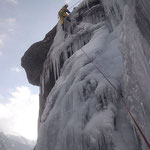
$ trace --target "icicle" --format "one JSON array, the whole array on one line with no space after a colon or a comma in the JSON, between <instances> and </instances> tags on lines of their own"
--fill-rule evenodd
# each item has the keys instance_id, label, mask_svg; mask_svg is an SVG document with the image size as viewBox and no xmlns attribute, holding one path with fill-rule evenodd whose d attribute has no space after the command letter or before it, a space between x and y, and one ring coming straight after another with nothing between
<instances>
[{"instance_id":1,"label":"icicle","mask_svg":"<svg viewBox=\"0 0 150 150\"><path fill-rule=\"evenodd\" d=\"M42 85L41 83L42 87L41 86L42 93L41 93L43 96L44 92L44 78L42 76Z\"/></svg>"},{"instance_id":2,"label":"icicle","mask_svg":"<svg viewBox=\"0 0 150 150\"><path fill-rule=\"evenodd\" d=\"M135 126L132 125L132 127L135 139L136 139L137 147L139 143L138 139L138 136Z\"/></svg>"},{"instance_id":3,"label":"icicle","mask_svg":"<svg viewBox=\"0 0 150 150\"><path fill-rule=\"evenodd\" d=\"M89 0L85 0L85 4L89 10Z\"/></svg>"},{"instance_id":4,"label":"icicle","mask_svg":"<svg viewBox=\"0 0 150 150\"><path fill-rule=\"evenodd\" d=\"M126 0L111 0L113 1L107 0L103 0L103 4L106 12L110 18L111 21L113 26L116 27L116 24L117 26L120 21L121 21L124 9L125 1Z\"/></svg>"}]
</instances>

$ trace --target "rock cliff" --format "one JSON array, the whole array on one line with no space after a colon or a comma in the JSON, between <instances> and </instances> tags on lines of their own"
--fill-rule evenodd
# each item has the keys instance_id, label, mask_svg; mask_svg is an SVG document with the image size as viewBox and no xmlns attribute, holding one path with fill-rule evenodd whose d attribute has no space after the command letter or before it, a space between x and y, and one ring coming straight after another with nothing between
<instances>
[{"instance_id":1,"label":"rock cliff","mask_svg":"<svg viewBox=\"0 0 150 150\"><path fill-rule=\"evenodd\" d=\"M40 76L42 72L43 68L43 65L46 58L48 52L53 42L53 40L56 34L56 25L50 32L46 34L45 38L43 40L33 44L25 53L21 60L21 66L25 69L29 83L39 86L40 82Z\"/></svg>"}]
</instances>

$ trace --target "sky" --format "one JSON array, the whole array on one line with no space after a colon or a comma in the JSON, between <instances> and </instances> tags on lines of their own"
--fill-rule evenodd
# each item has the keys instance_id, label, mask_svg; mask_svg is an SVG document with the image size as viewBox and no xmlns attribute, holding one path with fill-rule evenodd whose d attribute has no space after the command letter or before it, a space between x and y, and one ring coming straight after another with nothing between
<instances>
[{"instance_id":1,"label":"sky","mask_svg":"<svg viewBox=\"0 0 150 150\"><path fill-rule=\"evenodd\" d=\"M38 107L38 103L39 88L28 83L25 71L21 66L21 58L27 49L34 43L43 39L46 33L47 33L55 26L58 21L58 12L65 3L68 3L70 7L80 0L54 0L56 1L48 0L0 0L0 131L4 131L5 133L23 136L28 139L32 140L36 140L37 136L37 131Z\"/></svg>"}]
</instances>

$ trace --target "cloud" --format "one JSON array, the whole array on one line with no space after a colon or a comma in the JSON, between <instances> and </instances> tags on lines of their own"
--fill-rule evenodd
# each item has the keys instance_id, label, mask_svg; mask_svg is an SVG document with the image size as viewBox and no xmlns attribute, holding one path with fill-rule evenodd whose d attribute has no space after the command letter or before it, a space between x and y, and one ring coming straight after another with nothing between
<instances>
[{"instance_id":1,"label":"cloud","mask_svg":"<svg viewBox=\"0 0 150 150\"><path fill-rule=\"evenodd\" d=\"M11 24L16 22L16 18L10 18L6 19L6 23L7 21L10 25Z\"/></svg>"},{"instance_id":2,"label":"cloud","mask_svg":"<svg viewBox=\"0 0 150 150\"><path fill-rule=\"evenodd\" d=\"M6 37L7 37L6 34L0 34L0 56L2 56L3 55L2 48L4 44Z\"/></svg>"},{"instance_id":3,"label":"cloud","mask_svg":"<svg viewBox=\"0 0 150 150\"><path fill-rule=\"evenodd\" d=\"M4 40L0 39L0 45L3 45L3 41Z\"/></svg>"},{"instance_id":4,"label":"cloud","mask_svg":"<svg viewBox=\"0 0 150 150\"><path fill-rule=\"evenodd\" d=\"M14 32L15 30L11 28L7 30L10 32Z\"/></svg>"},{"instance_id":5,"label":"cloud","mask_svg":"<svg viewBox=\"0 0 150 150\"><path fill-rule=\"evenodd\" d=\"M16 23L16 18L8 18L6 19L1 19L0 22L0 27L3 28L1 27L5 28L3 27L8 28L6 27L14 26Z\"/></svg>"},{"instance_id":6,"label":"cloud","mask_svg":"<svg viewBox=\"0 0 150 150\"><path fill-rule=\"evenodd\" d=\"M0 45L3 45L3 36L2 38L0 34Z\"/></svg>"},{"instance_id":7,"label":"cloud","mask_svg":"<svg viewBox=\"0 0 150 150\"><path fill-rule=\"evenodd\" d=\"M9 18L5 19L0 19L0 57L2 54L2 49L1 51L2 45L3 47L6 42L6 38L7 40L11 34L14 33L14 32L16 28L17 23L16 18Z\"/></svg>"},{"instance_id":8,"label":"cloud","mask_svg":"<svg viewBox=\"0 0 150 150\"><path fill-rule=\"evenodd\" d=\"M15 4L18 4L18 0L8 0L11 2Z\"/></svg>"},{"instance_id":9,"label":"cloud","mask_svg":"<svg viewBox=\"0 0 150 150\"><path fill-rule=\"evenodd\" d=\"M13 67L12 69L11 67L11 71L19 73L20 71L21 73L21 69L17 67Z\"/></svg>"},{"instance_id":10,"label":"cloud","mask_svg":"<svg viewBox=\"0 0 150 150\"><path fill-rule=\"evenodd\" d=\"M6 38L7 37L6 34L0 34L0 45L1 47L4 43L4 41Z\"/></svg>"},{"instance_id":11,"label":"cloud","mask_svg":"<svg viewBox=\"0 0 150 150\"><path fill-rule=\"evenodd\" d=\"M11 97L7 100L10 101L6 104L0 104L0 129L6 133L10 134L19 135L23 136L29 139L35 140L37 136L37 128L38 110L38 94L32 94L29 88L28 87L20 86L22 87L17 87L14 92L11 93ZM0 103L1 101L1 96L0 98Z\"/></svg>"},{"instance_id":12,"label":"cloud","mask_svg":"<svg viewBox=\"0 0 150 150\"><path fill-rule=\"evenodd\" d=\"M7 36L8 37L9 32L12 31L10 32L15 31L15 29L17 25L17 23L16 18L8 18L6 19L0 19L0 39L1 43L0 41L1 44L3 40L4 42L4 38L5 40Z\"/></svg>"},{"instance_id":13,"label":"cloud","mask_svg":"<svg viewBox=\"0 0 150 150\"><path fill-rule=\"evenodd\" d=\"M18 4L18 0L7 0L5 1L16 5Z\"/></svg>"}]
</instances>

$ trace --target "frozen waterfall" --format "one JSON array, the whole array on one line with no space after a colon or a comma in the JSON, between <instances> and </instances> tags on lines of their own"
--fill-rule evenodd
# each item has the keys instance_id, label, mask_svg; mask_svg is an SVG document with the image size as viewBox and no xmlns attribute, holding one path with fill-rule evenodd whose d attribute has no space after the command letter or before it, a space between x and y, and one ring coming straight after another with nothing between
<instances>
[{"instance_id":1,"label":"frozen waterfall","mask_svg":"<svg viewBox=\"0 0 150 150\"><path fill-rule=\"evenodd\" d=\"M119 92L123 94L130 110L133 114L145 135L147 139L150 139L150 88L150 33L150 21L149 16L150 4L149 0L83 0L73 11L70 15L72 22L66 22L67 26L65 33L62 29L59 21L57 25L57 32L44 64L43 71L40 80L40 98L41 110L39 118L39 134L36 147L36 150L149 150L146 145L128 114L116 91L96 68L95 65L100 69L116 88ZM143 30L141 21L147 23L143 25ZM89 56L87 57L83 52L83 51Z\"/></svg>"}]
</instances>

